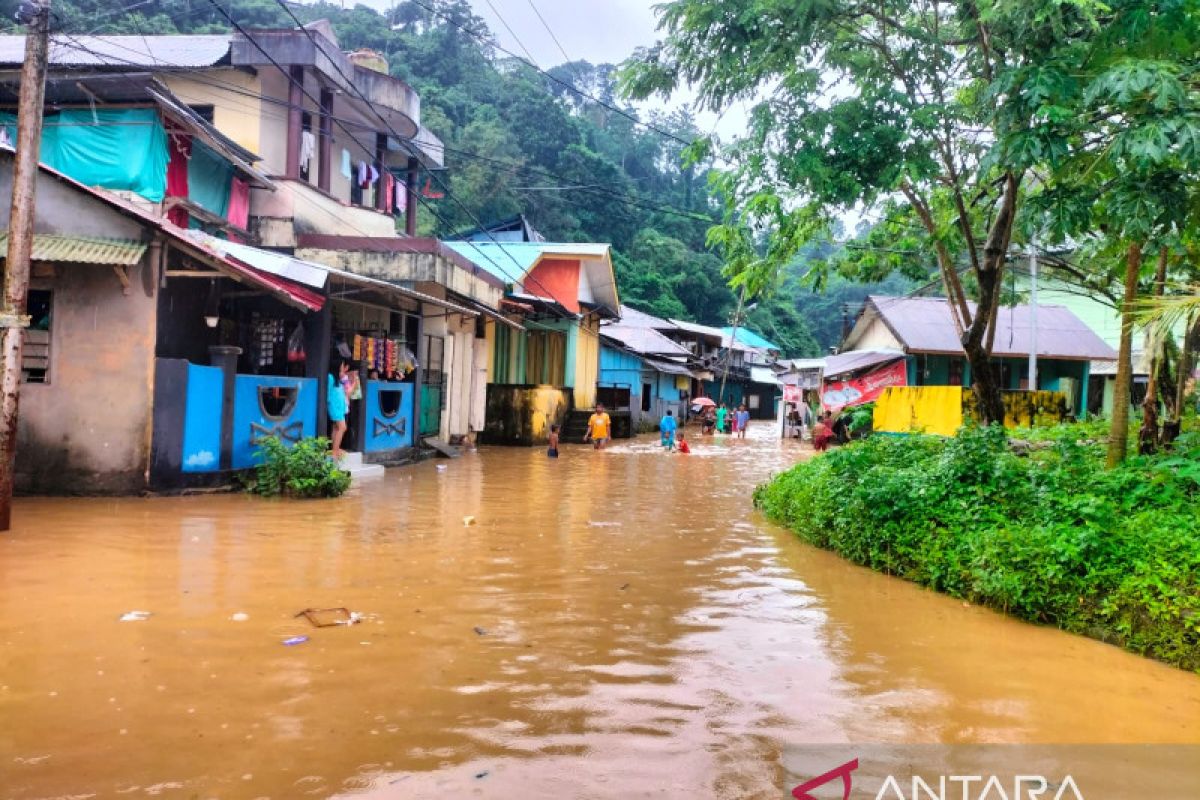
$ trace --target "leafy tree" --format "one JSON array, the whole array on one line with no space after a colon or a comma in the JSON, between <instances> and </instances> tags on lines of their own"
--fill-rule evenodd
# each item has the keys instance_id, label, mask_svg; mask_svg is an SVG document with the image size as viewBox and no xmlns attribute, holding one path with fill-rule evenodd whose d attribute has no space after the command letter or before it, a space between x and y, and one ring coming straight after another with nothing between
<instances>
[{"instance_id":1,"label":"leafy tree","mask_svg":"<svg viewBox=\"0 0 1200 800\"><path fill-rule=\"evenodd\" d=\"M639 53L625 72L625 89L637 97L669 93L684 82L697 86L700 101L714 111L740 99L757 98L748 135L726 150L733 165L715 183L727 202L726 231L716 235L727 246L756 235L770 243L754 257L743 257L734 278L766 282L768 273L780 270L803 243L826 233L837 215L852 211L883 212L896 222L902 198L904 222L916 227L920 249L933 254L974 379L974 388L985 420L1002 420L1003 409L990 357L997 308L1022 184L1030 167L1063 146L1064 140L1040 114L1058 89L1044 70L1072 63L1072 45L1096 28L1102 5L1071 0L1040 0L1021 4L966 0L939 2L888 0L868 3L779 0L675 0L660 7L664 41ZM968 303L971 286L978 304Z\"/></svg>"}]
</instances>

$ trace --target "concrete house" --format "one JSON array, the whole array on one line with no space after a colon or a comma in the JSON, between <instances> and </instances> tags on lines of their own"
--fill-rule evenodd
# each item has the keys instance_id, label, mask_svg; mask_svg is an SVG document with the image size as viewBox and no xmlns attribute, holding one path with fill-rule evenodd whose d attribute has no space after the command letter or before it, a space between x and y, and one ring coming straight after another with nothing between
<instances>
[{"instance_id":1,"label":"concrete house","mask_svg":"<svg viewBox=\"0 0 1200 800\"><path fill-rule=\"evenodd\" d=\"M826 359L825 380L879 367L900 360L904 362L903 386L971 386L971 371L957 336L945 298L871 296L844 342L839 355ZM1066 396L1069 409L1077 415L1087 408L1090 361L1115 358L1115 351L1068 309L1053 305L1038 305L1037 315L1038 386L1027 386L1027 363L1032 342L1032 315L1028 305L999 308L993 351L994 368L998 371L1002 390L1057 390Z\"/></svg>"},{"instance_id":2,"label":"concrete house","mask_svg":"<svg viewBox=\"0 0 1200 800\"><path fill-rule=\"evenodd\" d=\"M543 441L552 423L575 426L565 434L573 436L596 402L600 365L600 321L619 318L619 301L609 245L529 241L449 241L444 245L504 285L504 295L500 305L510 325L491 317L482 328L490 356L486 385L487 409L484 442L528 445Z\"/></svg>"}]
</instances>

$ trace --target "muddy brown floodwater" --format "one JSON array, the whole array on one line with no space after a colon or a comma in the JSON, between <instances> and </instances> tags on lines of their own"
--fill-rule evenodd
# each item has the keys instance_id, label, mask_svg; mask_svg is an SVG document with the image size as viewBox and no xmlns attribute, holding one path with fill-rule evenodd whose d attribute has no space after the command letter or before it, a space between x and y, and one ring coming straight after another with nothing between
<instances>
[{"instance_id":1,"label":"muddy brown floodwater","mask_svg":"<svg viewBox=\"0 0 1200 800\"><path fill-rule=\"evenodd\" d=\"M0 540L0 797L493 797L497 798L784 797L801 773L796 749L808 744L859 742L1199 743L1200 678L1083 638L1026 625L848 564L765 521L750 506L752 486L802 455L761 426L751 440L698 442L692 456L666 455L645 439L600 453L568 445L556 462L539 450L497 449L396 470L336 501L278 502L233 495L167 499L29 499L17 503L15 530ZM302 608L343 606L366 616L359 626L315 629L293 616ZM118 621L132 609L152 612L144 621ZM281 640L299 634L309 641L288 647Z\"/></svg>"}]
</instances>

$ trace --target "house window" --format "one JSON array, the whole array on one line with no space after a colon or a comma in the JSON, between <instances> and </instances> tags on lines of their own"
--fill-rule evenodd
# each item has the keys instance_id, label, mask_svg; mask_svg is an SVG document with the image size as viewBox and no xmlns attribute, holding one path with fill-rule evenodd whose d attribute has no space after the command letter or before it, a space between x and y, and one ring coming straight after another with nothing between
<instances>
[{"instance_id":1,"label":"house window","mask_svg":"<svg viewBox=\"0 0 1200 800\"><path fill-rule=\"evenodd\" d=\"M759 410L760 406L760 396L756 394L752 394L748 396L748 409L753 411L754 410Z\"/></svg>"},{"instance_id":2,"label":"house window","mask_svg":"<svg viewBox=\"0 0 1200 800\"><path fill-rule=\"evenodd\" d=\"M48 290L31 289L28 293L27 308L31 320L30 325L25 331L22 355L22 377L25 382L34 383L50 383L50 351L52 295Z\"/></svg>"},{"instance_id":3,"label":"house window","mask_svg":"<svg viewBox=\"0 0 1200 800\"><path fill-rule=\"evenodd\" d=\"M947 385L952 386L963 386L963 380L964 368L962 359L951 359L948 366L948 372Z\"/></svg>"}]
</instances>

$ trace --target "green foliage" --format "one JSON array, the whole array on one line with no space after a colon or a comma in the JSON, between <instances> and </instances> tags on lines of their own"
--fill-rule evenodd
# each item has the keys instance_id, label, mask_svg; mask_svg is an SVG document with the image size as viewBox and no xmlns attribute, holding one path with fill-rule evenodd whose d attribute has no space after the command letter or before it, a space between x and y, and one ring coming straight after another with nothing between
<instances>
[{"instance_id":1,"label":"green foliage","mask_svg":"<svg viewBox=\"0 0 1200 800\"><path fill-rule=\"evenodd\" d=\"M302 498L320 498L341 496L349 487L351 482L350 474L340 468L330 455L328 439L308 436L290 447L276 437L268 437L260 443L258 451L262 461L253 471L253 478L247 482L248 490L263 496L284 496Z\"/></svg>"},{"instance_id":2,"label":"green foliage","mask_svg":"<svg viewBox=\"0 0 1200 800\"><path fill-rule=\"evenodd\" d=\"M1088 424L1017 433L1045 443L1025 457L1013 453L1001 428L965 427L957 438L874 436L797 465L756 490L755 501L770 517L795 529L803 538L859 563L1022 618L1109 641L1189 670L1200 670L1200 483L1200 432L1185 433L1168 456L1131 458L1116 470L1104 470L1104 424Z\"/></svg>"}]
</instances>

